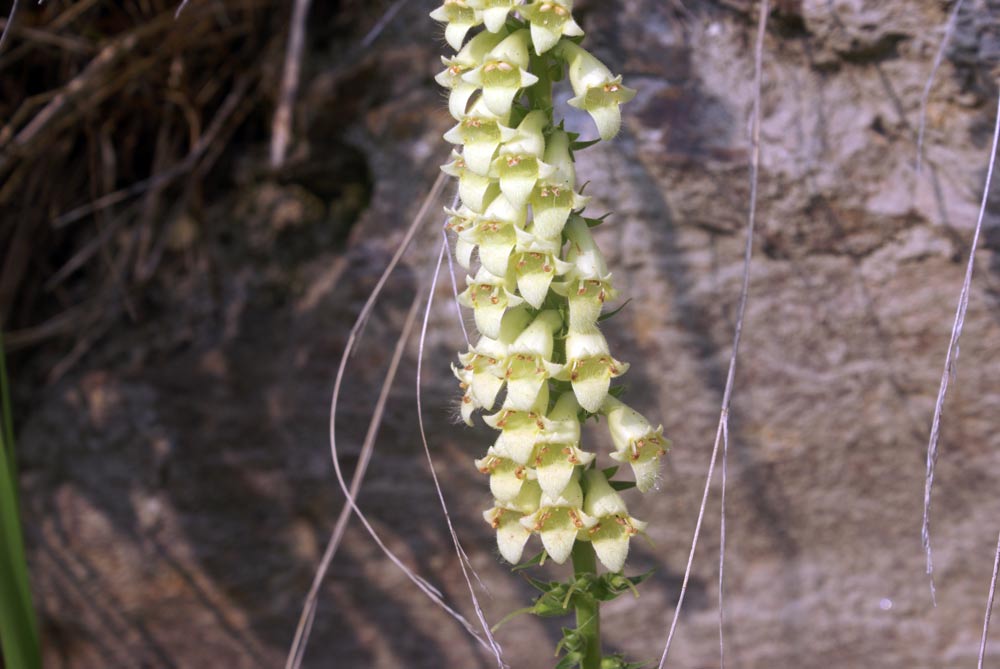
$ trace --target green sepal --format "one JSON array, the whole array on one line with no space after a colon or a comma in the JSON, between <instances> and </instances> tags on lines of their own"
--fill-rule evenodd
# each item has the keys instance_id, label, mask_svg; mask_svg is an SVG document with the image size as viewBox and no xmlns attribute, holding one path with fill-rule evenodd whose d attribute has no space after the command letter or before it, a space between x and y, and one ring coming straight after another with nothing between
<instances>
[{"instance_id":1,"label":"green sepal","mask_svg":"<svg viewBox=\"0 0 1000 669\"><path fill-rule=\"evenodd\" d=\"M597 218L583 217L583 219L589 228L593 228L598 226L602 224L605 220L607 218L612 215L613 212L608 212ZM581 192L582 194L582 187Z\"/></svg>"},{"instance_id":2,"label":"green sepal","mask_svg":"<svg viewBox=\"0 0 1000 669\"><path fill-rule=\"evenodd\" d=\"M575 141L571 142L570 147L571 152L583 150L600 142L602 140L599 138L583 141Z\"/></svg>"},{"instance_id":3,"label":"green sepal","mask_svg":"<svg viewBox=\"0 0 1000 669\"><path fill-rule=\"evenodd\" d=\"M618 307L613 310L609 312L605 313L598 317L597 322L602 322L607 320L618 314L621 311L632 301L632 298L628 298L625 302Z\"/></svg>"},{"instance_id":4,"label":"green sepal","mask_svg":"<svg viewBox=\"0 0 1000 669\"><path fill-rule=\"evenodd\" d=\"M617 473L620 468L619 464L614 466L602 469L602 472L606 478L610 481L613 476Z\"/></svg>"},{"instance_id":5,"label":"green sepal","mask_svg":"<svg viewBox=\"0 0 1000 669\"><path fill-rule=\"evenodd\" d=\"M535 566L539 566L543 565L547 557L547 553L543 550L529 559L518 564L512 567L512 572L518 572Z\"/></svg>"},{"instance_id":6,"label":"green sepal","mask_svg":"<svg viewBox=\"0 0 1000 669\"><path fill-rule=\"evenodd\" d=\"M609 483L615 491L621 491L630 489L636 487L636 483L633 481L609 481Z\"/></svg>"},{"instance_id":7,"label":"green sepal","mask_svg":"<svg viewBox=\"0 0 1000 669\"><path fill-rule=\"evenodd\" d=\"M576 651L572 651L565 655L556 666L555 669L572 669L580 666L583 659L583 654L578 650Z\"/></svg>"},{"instance_id":8,"label":"green sepal","mask_svg":"<svg viewBox=\"0 0 1000 669\"><path fill-rule=\"evenodd\" d=\"M642 574L634 576L625 576L619 573L606 573L594 579L588 588L587 593L599 601L612 601L625 592L631 591L634 596L639 597L636 587L651 576L654 570L652 569Z\"/></svg>"},{"instance_id":9,"label":"green sepal","mask_svg":"<svg viewBox=\"0 0 1000 669\"><path fill-rule=\"evenodd\" d=\"M612 656L603 658L600 669L642 669L645 667L652 666L653 661L639 662L627 662L622 654Z\"/></svg>"}]
</instances>

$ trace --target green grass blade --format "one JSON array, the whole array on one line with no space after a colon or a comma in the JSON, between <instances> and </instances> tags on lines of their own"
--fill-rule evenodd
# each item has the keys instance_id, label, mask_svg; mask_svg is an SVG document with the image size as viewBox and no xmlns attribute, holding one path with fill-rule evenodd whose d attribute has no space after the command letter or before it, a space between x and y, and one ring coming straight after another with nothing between
<instances>
[{"instance_id":1,"label":"green grass blade","mask_svg":"<svg viewBox=\"0 0 1000 669\"><path fill-rule=\"evenodd\" d=\"M40 669L41 663L39 640L28 575L17 495L17 479L14 464L14 446L9 393L2 340L0 335L0 409L4 423L0 432L0 530L0 645L4 666L19 669Z\"/></svg>"},{"instance_id":2,"label":"green grass blade","mask_svg":"<svg viewBox=\"0 0 1000 669\"><path fill-rule=\"evenodd\" d=\"M2 431L0 435L0 445L7 459L7 465L11 475L16 478L17 470L15 461L13 424L11 402L6 365L2 328L0 328L0 427Z\"/></svg>"}]
</instances>

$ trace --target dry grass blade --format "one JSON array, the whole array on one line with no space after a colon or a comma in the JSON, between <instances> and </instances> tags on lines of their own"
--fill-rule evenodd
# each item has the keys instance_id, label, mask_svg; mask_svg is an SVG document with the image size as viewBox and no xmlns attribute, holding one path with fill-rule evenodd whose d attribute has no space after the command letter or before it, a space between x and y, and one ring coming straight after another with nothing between
<instances>
[{"instance_id":1,"label":"dry grass blade","mask_svg":"<svg viewBox=\"0 0 1000 669\"><path fill-rule=\"evenodd\" d=\"M149 190L161 188L194 169L203 155L217 140L220 134L246 97L253 81L251 74L239 77L206 130L186 156L179 164L137 182L125 188L112 192L56 217L53 222L54 227L59 228L137 196Z\"/></svg>"},{"instance_id":2,"label":"dry grass blade","mask_svg":"<svg viewBox=\"0 0 1000 669\"><path fill-rule=\"evenodd\" d=\"M284 163L291 140L292 111L299 87L303 49L305 41L305 24L311 2L311 0L295 0L290 25L278 103L272 123L272 134L270 152L270 163L272 168L277 169Z\"/></svg>"},{"instance_id":3,"label":"dry grass blade","mask_svg":"<svg viewBox=\"0 0 1000 669\"><path fill-rule=\"evenodd\" d=\"M424 426L422 403L421 377L424 347L428 323L438 279L443 261L448 249L447 239L442 244L431 283L422 325L418 351L416 378L416 390L418 426L432 479L459 561L477 616L496 659L499 669L505 668L500 647L493 636L491 627L485 618L469 574L473 570L455 531L445 499L434 466ZM479 580L477 573L475 577Z\"/></svg>"},{"instance_id":4,"label":"dry grass blade","mask_svg":"<svg viewBox=\"0 0 1000 669\"><path fill-rule=\"evenodd\" d=\"M926 125L927 106L933 82L943 60L946 49L954 30L957 21L957 17L964 0L957 0L949 16L945 26L945 30L937 50L932 66L921 95L918 125L917 152L915 173L918 179L922 169L923 147Z\"/></svg>"},{"instance_id":5,"label":"dry grass blade","mask_svg":"<svg viewBox=\"0 0 1000 669\"><path fill-rule=\"evenodd\" d=\"M378 38L395 16L403 7L408 0L396 0L390 8L384 12L382 16L365 36L360 43L360 48L364 49L371 45Z\"/></svg>"},{"instance_id":6,"label":"dry grass blade","mask_svg":"<svg viewBox=\"0 0 1000 669\"><path fill-rule=\"evenodd\" d=\"M8 18L2 32L0 35L0 54L2 52L9 35L12 31L16 18L19 6L19 0L13 0Z\"/></svg>"},{"instance_id":7,"label":"dry grass blade","mask_svg":"<svg viewBox=\"0 0 1000 669\"><path fill-rule=\"evenodd\" d=\"M374 450L375 443L391 388L396 376L400 362L418 315L421 295L419 291L414 297L396 344L364 439L359 460L351 480L350 495L356 500ZM320 588L339 547L351 515L350 505L345 505L338 518L330 539L315 575L303 608L286 664L286 669L298 669L301 665L311 632L317 607Z\"/></svg>"},{"instance_id":8,"label":"dry grass blade","mask_svg":"<svg viewBox=\"0 0 1000 669\"><path fill-rule=\"evenodd\" d=\"M728 450L728 421L737 360L749 291L750 271L756 215L760 156L760 123L763 47L769 11L769 0L761 0L760 13L755 48L754 94L751 121L750 198L744 255L742 283L736 314L736 323L725 388L723 395L719 421L699 512L683 579L681 590L658 667L663 669L673 640L691 574L694 557L707 503L708 496L721 441L725 436ZM723 579L724 547L724 519L722 520L723 535L720 549L720 651L724 655L721 623L723 619L721 586Z\"/></svg>"},{"instance_id":9,"label":"dry grass blade","mask_svg":"<svg viewBox=\"0 0 1000 669\"><path fill-rule=\"evenodd\" d=\"M337 480L346 498L346 503L357 516L368 533L383 552L426 596L455 620L486 649L491 647L478 634L473 626L460 614L444 602L439 591L405 565L396 554L387 547L358 506L351 495L340 465L336 437L336 414L347 364L361 332L390 275L409 246L432 205L439 197L447 177L441 173L401 241L395 253L376 284L351 329L336 375L331 403L329 436L332 459Z\"/></svg>"},{"instance_id":10,"label":"dry grass blade","mask_svg":"<svg viewBox=\"0 0 1000 669\"><path fill-rule=\"evenodd\" d=\"M978 669L983 669L988 633L996 588L998 573L1000 569L1000 536L998 536L998 541L996 549L991 581L984 618L983 630L978 658Z\"/></svg>"},{"instance_id":11,"label":"dry grass blade","mask_svg":"<svg viewBox=\"0 0 1000 669\"><path fill-rule=\"evenodd\" d=\"M998 101L994 131L987 175L964 278L960 293L951 335L948 347L934 412L928 445L927 455L923 518L921 535L926 557L926 572L929 578L932 601L936 607L936 599L933 575L933 561L930 532L930 517L931 497L938 452L941 419L945 400L950 380L957 362L959 349L958 345L964 325L968 304L976 253L988 202L993 176L1000 133L1000 98Z\"/></svg>"}]
</instances>

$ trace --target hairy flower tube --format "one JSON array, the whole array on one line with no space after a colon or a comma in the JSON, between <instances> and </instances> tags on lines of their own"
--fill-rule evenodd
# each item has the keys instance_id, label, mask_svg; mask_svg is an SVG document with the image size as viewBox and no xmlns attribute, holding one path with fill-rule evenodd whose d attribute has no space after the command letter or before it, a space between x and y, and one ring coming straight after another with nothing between
<instances>
[{"instance_id":1,"label":"hairy flower tube","mask_svg":"<svg viewBox=\"0 0 1000 669\"><path fill-rule=\"evenodd\" d=\"M608 265L590 230L604 219L583 216L590 199L577 191L575 153L593 142L581 142L554 118L553 82L567 76L574 95L567 103L590 114L601 140L613 137L621 127L620 106L636 94L579 43L584 32L572 17L572 0L447 0L430 15L445 24L445 36L457 54L442 59L446 69L435 78L449 93L448 108L457 123L443 137L455 147L443 171L457 180L460 205L445 210L457 260L470 273L458 302L472 311L479 337L452 367L462 389L461 416L471 426L477 412L495 432L495 441L474 464L488 478L494 504L482 514L495 531L498 550L507 562L519 563L529 542L536 535L548 559L560 564L573 557L577 588L596 577L595 556L616 579L616 593L642 577L622 577L631 538L644 532L647 524L631 516L619 491L632 486L644 493L654 487L668 443L658 428L618 399L622 389L613 385L630 367L613 355L601 328L605 305L618 297ZM612 479L619 467L598 468L599 455L581 444L582 423L593 415L608 427L613 450L605 457L630 467L635 482ZM593 597L573 600L572 589L558 600L564 608L572 599L582 620L592 620ZM585 653L580 667L624 666ZM588 622L576 632L585 636L597 627Z\"/></svg>"}]
</instances>

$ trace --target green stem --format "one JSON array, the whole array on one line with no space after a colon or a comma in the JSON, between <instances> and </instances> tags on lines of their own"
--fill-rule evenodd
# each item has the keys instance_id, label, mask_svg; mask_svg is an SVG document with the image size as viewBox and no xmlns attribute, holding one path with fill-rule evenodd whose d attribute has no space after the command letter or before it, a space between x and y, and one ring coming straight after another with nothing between
<instances>
[{"instance_id":1,"label":"green stem","mask_svg":"<svg viewBox=\"0 0 1000 669\"><path fill-rule=\"evenodd\" d=\"M546 55L539 56L532 54L529 66L529 71L539 77L539 81L526 89L531 109L546 111L549 119L552 124L554 114L553 91L553 83L549 71L549 61Z\"/></svg>"},{"instance_id":2,"label":"green stem","mask_svg":"<svg viewBox=\"0 0 1000 669\"><path fill-rule=\"evenodd\" d=\"M584 641L583 650L583 658L580 665L581 669L600 669L602 657L600 634L599 602L587 593L580 593L574 597L576 613L577 632ZM575 577L588 573L596 575L596 557L590 542L576 541L572 553L572 560Z\"/></svg>"}]
</instances>

